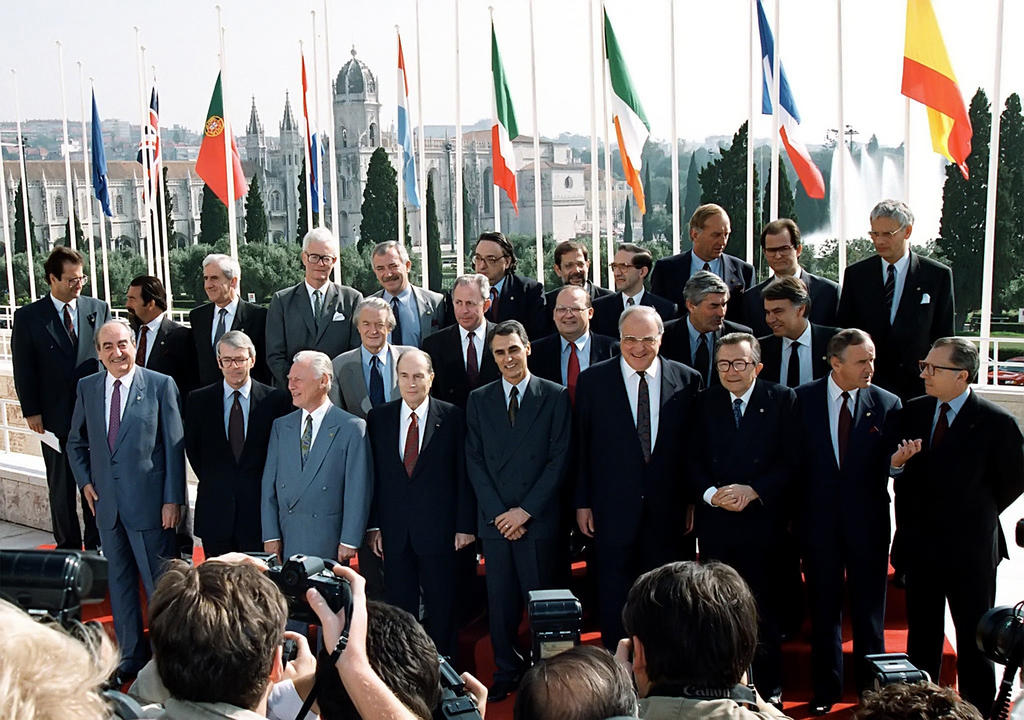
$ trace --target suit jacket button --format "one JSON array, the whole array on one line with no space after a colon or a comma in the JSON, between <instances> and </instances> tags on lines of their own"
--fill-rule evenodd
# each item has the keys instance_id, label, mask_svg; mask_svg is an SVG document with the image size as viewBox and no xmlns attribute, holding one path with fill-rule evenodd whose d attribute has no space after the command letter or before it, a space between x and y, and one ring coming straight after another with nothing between
<instances>
[{"instance_id":1,"label":"suit jacket button","mask_svg":"<svg viewBox=\"0 0 1024 720\"><path fill-rule=\"evenodd\" d=\"M289 514L293 514L294 511L291 509L288 510Z\"/></svg>"},{"instance_id":2,"label":"suit jacket button","mask_svg":"<svg viewBox=\"0 0 1024 720\"><path fill-rule=\"evenodd\" d=\"M317 518L317 514L315 513L313 513L312 516L314 519Z\"/></svg>"},{"instance_id":3,"label":"suit jacket button","mask_svg":"<svg viewBox=\"0 0 1024 720\"><path fill-rule=\"evenodd\" d=\"M327 486L323 486L322 489L322 491L327 491Z\"/></svg>"}]
</instances>

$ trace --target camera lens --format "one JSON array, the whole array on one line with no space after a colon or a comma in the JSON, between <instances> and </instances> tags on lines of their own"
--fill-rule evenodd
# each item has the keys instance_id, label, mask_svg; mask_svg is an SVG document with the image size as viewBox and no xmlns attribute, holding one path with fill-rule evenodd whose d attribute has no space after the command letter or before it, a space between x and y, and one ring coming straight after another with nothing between
<instances>
[{"instance_id":1,"label":"camera lens","mask_svg":"<svg viewBox=\"0 0 1024 720\"><path fill-rule=\"evenodd\" d=\"M977 632L977 646L990 661L1005 665L1019 663L1024 657L1024 618L1019 610L1008 606L1000 606L987 611L979 622Z\"/></svg>"}]
</instances>

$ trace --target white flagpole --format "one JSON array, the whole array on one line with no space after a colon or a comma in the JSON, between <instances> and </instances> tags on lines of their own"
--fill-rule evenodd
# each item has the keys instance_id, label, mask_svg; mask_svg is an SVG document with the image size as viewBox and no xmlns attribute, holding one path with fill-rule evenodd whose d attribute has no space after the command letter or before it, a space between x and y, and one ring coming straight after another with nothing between
<instances>
[{"instance_id":1,"label":"white flagpole","mask_svg":"<svg viewBox=\"0 0 1024 720\"><path fill-rule=\"evenodd\" d=\"M746 163L746 195L745 250L746 262L753 263L754 259L754 217L756 208L755 200L759 188L755 187L754 174L754 124L755 116L754 93L755 74L754 65L755 52L756 4L758 0L749 0L748 25L748 90L747 94L748 116L748 129ZM761 73L757 71L757 76L760 77Z\"/></svg>"},{"instance_id":2,"label":"white flagpole","mask_svg":"<svg viewBox=\"0 0 1024 720\"><path fill-rule=\"evenodd\" d=\"M404 165L405 161L402 139L396 135L396 154L398 158L397 186L398 190L397 215L397 233L396 241L404 247L403 233L405 221ZM401 104L404 87L400 84L396 89L398 97L397 104ZM396 23L395 28L397 42L400 46L400 28ZM410 119L407 112L407 123ZM406 105L408 101L406 96ZM405 71L403 68L403 76Z\"/></svg>"},{"instance_id":3,"label":"white flagpole","mask_svg":"<svg viewBox=\"0 0 1024 720\"><path fill-rule=\"evenodd\" d=\"M137 70L140 104L140 151L142 155L143 174L142 193L142 216L140 220L140 233L139 244L140 252L146 260L147 274L153 275L155 271L151 247L153 233L151 212L149 212L148 183L149 170L148 163L148 152L146 148L146 128L148 120L148 105L145 90L145 78L143 52L140 36L140 30L136 25L135 29L137 49Z\"/></svg>"},{"instance_id":4,"label":"white flagpole","mask_svg":"<svg viewBox=\"0 0 1024 720\"><path fill-rule=\"evenodd\" d=\"M672 146L670 155L672 164L671 171L671 193L673 206L671 210L672 226L672 254L677 254L681 251L680 233L678 137L676 96L677 92L676 67L676 41L675 0L669 0L670 40L670 68L671 128ZM749 129L748 131L748 147L749 145Z\"/></svg>"},{"instance_id":5,"label":"white flagpole","mask_svg":"<svg viewBox=\"0 0 1024 720\"><path fill-rule=\"evenodd\" d=\"M1002 97L1001 92L1001 76L1004 28L1004 0L998 0L993 88L991 97L992 117L990 143L983 268L981 322L980 332L981 340L981 365L977 382L983 385L987 384L990 361L989 340L991 333L994 252L998 174L999 146Z\"/></svg>"},{"instance_id":6,"label":"white flagpole","mask_svg":"<svg viewBox=\"0 0 1024 720\"><path fill-rule=\"evenodd\" d=\"M314 228L313 219L312 194L312 182L310 169L312 160L311 155L311 140L308 119L308 94L305 88L303 88L304 125L307 131L304 145L305 171L306 208L307 228L307 232ZM304 45L301 39L299 40L300 56L304 67ZM306 83L308 86L308 79Z\"/></svg>"},{"instance_id":7,"label":"white flagpole","mask_svg":"<svg viewBox=\"0 0 1024 720\"><path fill-rule=\"evenodd\" d=\"M106 233L106 218L100 205L99 221L100 231L100 239L102 262L104 290L104 297L109 306L111 300L110 291L108 260L108 253ZM92 90L94 79L90 76L90 85ZM90 192L90 208L93 201L91 190Z\"/></svg>"},{"instance_id":8,"label":"white flagpole","mask_svg":"<svg viewBox=\"0 0 1024 720\"><path fill-rule=\"evenodd\" d=\"M427 220L426 216L427 190L425 151L426 138L424 132L424 123L422 105L422 47L420 27L420 0L416 0L415 5L416 30L417 86L417 107L419 134L418 143L418 173L421 198L419 214L421 257L421 286L429 290L429 254L427 238Z\"/></svg>"},{"instance_id":9,"label":"white flagpole","mask_svg":"<svg viewBox=\"0 0 1024 720\"><path fill-rule=\"evenodd\" d=\"M773 24L773 33L774 37L772 67L772 80L773 138L770 177L770 217L762 219L765 223L778 218L778 191L780 164L780 82L781 75L780 60L780 10L781 0L775 0ZM748 144L750 140L748 127Z\"/></svg>"},{"instance_id":10,"label":"white flagpole","mask_svg":"<svg viewBox=\"0 0 1024 720\"><path fill-rule=\"evenodd\" d=\"M77 237L74 226L75 216L75 198L72 180L70 153L70 146L68 130L66 98L63 59L62 43L57 40L59 79L60 83L62 107L62 120L64 151L65 178L66 182L68 229L68 244L73 249L77 249Z\"/></svg>"},{"instance_id":11,"label":"white flagpole","mask_svg":"<svg viewBox=\"0 0 1024 720\"><path fill-rule=\"evenodd\" d=\"M94 298L98 297L99 288L96 279L95 248L92 211L92 204L91 159L89 149L89 141L86 126L86 107L84 89L84 79L82 62L78 61L80 88L81 120L83 163L83 170L86 187L85 214L86 220L85 239L88 244L89 264L89 274L92 281L92 294Z\"/></svg>"},{"instance_id":12,"label":"white flagpole","mask_svg":"<svg viewBox=\"0 0 1024 720\"><path fill-rule=\"evenodd\" d=\"M167 225L167 214L168 208L165 204L156 221L159 223L161 245L159 254L162 259L162 269L168 306L168 310L173 310L173 296L169 260L169 229ZM157 165L157 176L155 181L156 195L159 200L154 202L154 209L160 208L166 197L166 190L164 176L164 170L165 166L163 162L160 126L159 121L156 126L155 147L159 149L159 154L154 150L154 158L159 157L161 162ZM153 88L157 87L156 69L153 65Z\"/></svg>"},{"instance_id":13,"label":"white flagpole","mask_svg":"<svg viewBox=\"0 0 1024 720\"><path fill-rule=\"evenodd\" d=\"M845 159L847 152L845 134L843 35L842 29L843 23L843 0L836 0L837 23L836 27L837 37L837 58L838 76L837 80L838 90L838 120L839 130L837 140L840 144L838 157L839 171L837 186L830 191L838 193L838 236L837 240L838 250L838 281L843 280L847 263L846 230L846 192L845 188L846 172L846 164Z\"/></svg>"},{"instance_id":14,"label":"white flagpole","mask_svg":"<svg viewBox=\"0 0 1024 720\"><path fill-rule=\"evenodd\" d=\"M322 146L328 148L328 166L330 174L330 188L331 204L330 209L331 229L340 242L341 234L341 229L338 224L339 214L338 206L339 202L338 179L336 152L334 145L335 118L334 113L334 97L331 71L328 8L328 1L324 0L323 14L324 32L325 60L327 76L327 88L329 95L327 105L327 111L328 133L322 135ZM335 263L333 274L334 281L341 284L340 263Z\"/></svg>"},{"instance_id":15,"label":"white flagpole","mask_svg":"<svg viewBox=\"0 0 1024 720\"><path fill-rule=\"evenodd\" d=\"M456 191L455 243L457 276L463 275L465 270L464 245L464 234L463 169L463 136L461 116L461 62L460 39L460 0L454 0L455 18L455 64L456 68L455 87L455 109L456 117L455 121L456 131L455 145L456 163L455 173Z\"/></svg>"},{"instance_id":16,"label":"white flagpole","mask_svg":"<svg viewBox=\"0 0 1024 720\"><path fill-rule=\"evenodd\" d=\"M614 238L612 192L611 147L610 112L611 105L609 96L607 59L604 6L602 1L600 20L601 53L602 95L603 102L602 111L604 118L604 145L605 149L604 158L605 184L606 245L608 262L613 262L614 256ZM614 288L614 274L609 270L607 286L610 290Z\"/></svg>"},{"instance_id":17,"label":"white flagpole","mask_svg":"<svg viewBox=\"0 0 1024 720\"><path fill-rule=\"evenodd\" d=\"M493 230L501 233L500 198L500 192L494 176L493 160L494 154L498 149L492 147L492 182L493 210ZM492 106L493 124L498 125L497 108L497 100L496 98L497 88L494 81L494 69L492 65ZM494 31L494 10L493 6L488 6L492 28L492 42L494 42L493 37Z\"/></svg>"},{"instance_id":18,"label":"white flagpole","mask_svg":"<svg viewBox=\"0 0 1024 720\"><path fill-rule=\"evenodd\" d=\"M910 204L911 172L911 155L910 150L911 128L911 101L909 97L905 97L904 120L904 187L903 191L905 203Z\"/></svg>"},{"instance_id":19,"label":"white flagpole","mask_svg":"<svg viewBox=\"0 0 1024 720\"><path fill-rule=\"evenodd\" d=\"M17 306L14 286L13 265L12 265L14 238L11 230L8 207L8 200L6 186L6 170L2 161L2 136L0 136L0 215L2 219L4 234L4 243L8 289L8 304L12 310Z\"/></svg>"},{"instance_id":20,"label":"white flagpole","mask_svg":"<svg viewBox=\"0 0 1024 720\"><path fill-rule=\"evenodd\" d=\"M595 31L594 19L595 13L594 0L588 0L588 26L589 30L588 43L589 52L588 57L589 72L588 77L588 86L590 106L590 159L591 226L592 282L597 287L601 286L602 269L600 239L600 202L598 172L598 138L597 123L598 113L595 89L596 78L594 57L595 53L594 35Z\"/></svg>"},{"instance_id":21,"label":"white flagpole","mask_svg":"<svg viewBox=\"0 0 1024 720\"><path fill-rule=\"evenodd\" d=\"M316 11L311 9L313 52L313 63L314 123L315 133L318 137L316 156L313 160L313 165L316 169L317 205L317 227L323 227L325 222L323 209L324 203L321 154L323 138L320 125L320 102L317 36Z\"/></svg>"},{"instance_id":22,"label":"white flagpole","mask_svg":"<svg viewBox=\"0 0 1024 720\"><path fill-rule=\"evenodd\" d=\"M238 259L237 229L234 174L232 147L232 131L227 112L228 104L228 97L226 92L227 82L226 44L225 39L226 31L221 21L221 5L216 5L219 32L222 104L224 115L224 133L225 158L228 200L227 204L229 228L229 242L230 254L233 259ZM309 174L307 170L307 179Z\"/></svg>"},{"instance_id":23,"label":"white flagpole","mask_svg":"<svg viewBox=\"0 0 1024 720\"><path fill-rule=\"evenodd\" d=\"M543 221L541 167L537 93L535 41L534 0L529 0L530 48L531 81L533 106L532 117L533 121L534 179L535 229L536 265L536 279L543 284L544 277Z\"/></svg>"},{"instance_id":24,"label":"white flagpole","mask_svg":"<svg viewBox=\"0 0 1024 720\"><path fill-rule=\"evenodd\" d=\"M11 70L15 101L16 126L21 182L23 214L24 221L23 226L26 242L26 252L30 293L30 299L33 303L37 299L36 290L33 255L34 233L30 232L31 228L28 195L27 172L24 157L24 149L20 115L20 102L16 75L16 71L12 68Z\"/></svg>"}]
</instances>

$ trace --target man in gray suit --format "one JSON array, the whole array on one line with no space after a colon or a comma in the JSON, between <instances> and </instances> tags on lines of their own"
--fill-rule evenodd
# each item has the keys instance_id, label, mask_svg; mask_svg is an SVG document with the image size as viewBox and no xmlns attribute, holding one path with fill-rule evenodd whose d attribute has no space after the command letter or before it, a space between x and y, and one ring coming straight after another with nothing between
<instances>
[{"instance_id":1,"label":"man in gray suit","mask_svg":"<svg viewBox=\"0 0 1024 720\"><path fill-rule=\"evenodd\" d=\"M467 472L478 502L478 530L487 564L486 577L490 630L497 668L490 698L495 701L503 699L516 688L524 663L514 645L524 602L530 591L552 587L556 581L560 539L560 491L566 472L570 438L571 412L567 388L529 373L527 359L531 350L526 330L517 320L508 320L498 323L489 333L488 346L503 377L471 392L468 399L466 457Z\"/></svg>"},{"instance_id":2,"label":"man in gray suit","mask_svg":"<svg viewBox=\"0 0 1024 720\"><path fill-rule=\"evenodd\" d=\"M305 272L304 282L281 290L272 297L267 316L266 329L267 362L277 387L284 388L288 387L288 372L293 358L299 350L314 349L333 357L359 345L359 337L353 320L355 307L363 299L360 291L330 281L331 270L339 258L340 251L337 239L324 227L309 231L304 237L301 257Z\"/></svg>"},{"instance_id":3,"label":"man in gray suit","mask_svg":"<svg viewBox=\"0 0 1024 720\"><path fill-rule=\"evenodd\" d=\"M323 352L306 350L296 354L288 375L288 388L297 410L274 421L262 481L262 525L265 551L275 553L282 559L298 553L324 558L334 558L347 564L363 540L372 495L372 475L365 421L334 406L328 398L332 375L331 361Z\"/></svg>"},{"instance_id":4,"label":"man in gray suit","mask_svg":"<svg viewBox=\"0 0 1024 720\"><path fill-rule=\"evenodd\" d=\"M412 286L409 281L408 274L412 264L405 246L395 241L378 243L374 248L371 257L372 268L382 288L371 296L381 298L391 306L396 322L387 340L394 345L404 345L420 348L424 338L442 329L444 325L446 308L444 295L429 290Z\"/></svg>"},{"instance_id":5,"label":"man in gray suit","mask_svg":"<svg viewBox=\"0 0 1024 720\"><path fill-rule=\"evenodd\" d=\"M149 649L143 638L143 623L138 592L139 576L150 598L165 560L175 555L175 530L185 498L185 458L179 394L172 378L137 365L133 330L126 321L116 319L102 325L96 335L96 348L105 369L79 381L67 448L69 461L76 480L96 518L103 550L109 562L109 582L112 614L121 657L119 672L124 680L135 675L148 660Z\"/></svg>"}]
</instances>

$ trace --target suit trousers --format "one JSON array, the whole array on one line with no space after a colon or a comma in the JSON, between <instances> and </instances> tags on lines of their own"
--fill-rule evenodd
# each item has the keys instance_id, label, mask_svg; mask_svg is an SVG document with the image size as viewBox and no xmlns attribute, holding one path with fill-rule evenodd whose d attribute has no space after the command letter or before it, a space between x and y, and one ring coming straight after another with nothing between
<instances>
[{"instance_id":1,"label":"suit trousers","mask_svg":"<svg viewBox=\"0 0 1024 720\"><path fill-rule=\"evenodd\" d=\"M120 671L135 675L149 659L150 649L143 635L143 622L138 587L140 576L147 596L151 598L157 581L162 573L167 560L177 556L174 529L128 530L118 518L113 528L99 530L104 556L108 559L109 587L114 627L121 658Z\"/></svg>"},{"instance_id":2,"label":"suit trousers","mask_svg":"<svg viewBox=\"0 0 1024 720\"><path fill-rule=\"evenodd\" d=\"M453 541L451 551L435 554L418 554L407 537L400 549L390 548L385 555L384 563L387 579L384 596L385 601L409 612L415 617L419 617L421 588L423 604L426 612L426 629L441 655L456 658L456 554Z\"/></svg>"},{"instance_id":3,"label":"suit trousers","mask_svg":"<svg viewBox=\"0 0 1024 720\"><path fill-rule=\"evenodd\" d=\"M56 547L60 549L72 549L81 550L83 546L83 534L77 515L76 505L78 496L81 500L84 529L84 549L94 550L98 547L100 540L94 517L88 506L83 493L79 491L69 465L67 453L55 451L46 444L41 444L43 458L46 471L51 520ZM61 446L66 446L67 438L61 438Z\"/></svg>"},{"instance_id":4,"label":"suit trousers","mask_svg":"<svg viewBox=\"0 0 1024 720\"><path fill-rule=\"evenodd\" d=\"M486 580L488 599L489 627L496 665L495 681L513 681L519 678L524 668L524 662L515 645L523 610L530 591L553 588L557 574L558 553L557 549L558 539L537 540L523 539L513 541L485 538L482 542L486 565Z\"/></svg>"},{"instance_id":5,"label":"suit trousers","mask_svg":"<svg viewBox=\"0 0 1024 720\"><path fill-rule=\"evenodd\" d=\"M996 680L994 666L977 648L976 639L977 626L983 614L994 605L996 569L971 563L955 564L951 563L938 567L930 563L920 564L907 557L907 580L906 597L908 621L908 657L915 666L928 672L934 681L938 680L944 643L944 612L947 599L956 632L958 687L960 695L987 717L995 697Z\"/></svg>"},{"instance_id":6,"label":"suit trousers","mask_svg":"<svg viewBox=\"0 0 1024 720\"><path fill-rule=\"evenodd\" d=\"M366 581L366 597L371 600L380 601L385 598L385 588L384 567L382 562L366 541L364 535L364 543L357 549L358 565L359 571Z\"/></svg>"}]
</instances>

